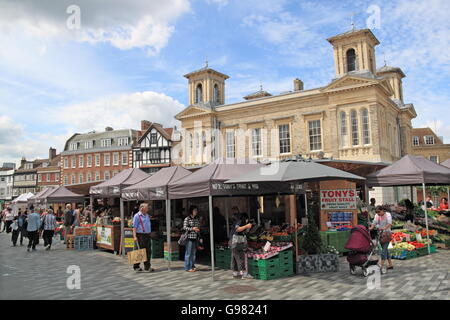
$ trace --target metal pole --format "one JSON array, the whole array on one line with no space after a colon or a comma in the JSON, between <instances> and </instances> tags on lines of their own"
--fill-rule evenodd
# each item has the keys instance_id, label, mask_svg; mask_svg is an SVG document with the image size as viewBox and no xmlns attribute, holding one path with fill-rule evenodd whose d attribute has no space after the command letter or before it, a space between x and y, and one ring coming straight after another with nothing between
<instances>
[{"instance_id":1,"label":"metal pole","mask_svg":"<svg viewBox=\"0 0 450 320\"><path fill-rule=\"evenodd\" d=\"M211 262L212 272L211 277L212 275L212 281L214 281L215 262L214 259L214 244L213 225L213 210L212 197L210 194L209 199L209 210L210 230L210 240L211 258Z\"/></svg>"},{"instance_id":2,"label":"metal pole","mask_svg":"<svg viewBox=\"0 0 450 320\"><path fill-rule=\"evenodd\" d=\"M304 195L305 197L305 208L306 218L308 218L308 209L307 198L307 194L306 191Z\"/></svg>"},{"instance_id":3,"label":"metal pole","mask_svg":"<svg viewBox=\"0 0 450 320\"><path fill-rule=\"evenodd\" d=\"M123 258L125 256L124 237L124 205L123 200L124 199L120 198L120 209L121 227L121 245L122 249L121 252Z\"/></svg>"},{"instance_id":4,"label":"metal pole","mask_svg":"<svg viewBox=\"0 0 450 320\"><path fill-rule=\"evenodd\" d=\"M225 202L225 208L226 220L226 224L227 236L228 238L229 232L229 198L227 198Z\"/></svg>"},{"instance_id":5,"label":"metal pole","mask_svg":"<svg viewBox=\"0 0 450 320\"><path fill-rule=\"evenodd\" d=\"M172 251L171 250L171 204L169 199L166 199L166 230L167 234L168 254L168 271L170 271Z\"/></svg>"},{"instance_id":6,"label":"metal pole","mask_svg":"<svg viewBox=\"0 0 450 320\"><path fill-rule=\"evenodd\" d=\"M428 253L430 254L429 234L428 223L427 211L426 198L426 194L425 183L422 184L423 190L423 199L424 207L425 217L426 227L427 235L426 233L427 241Z\"/></svg>"},{"instance_id":7,"label":"metal pole","mask_svg":"<svg viewBox=\"0 0 450 320\"><path fill-rule=\"evenodd\" d=\"M93 204L93 197L94 196L90 195L90 216L91 224L95 223L93 221L93 213L94 209Z\"/></svg>"}]
</instances>

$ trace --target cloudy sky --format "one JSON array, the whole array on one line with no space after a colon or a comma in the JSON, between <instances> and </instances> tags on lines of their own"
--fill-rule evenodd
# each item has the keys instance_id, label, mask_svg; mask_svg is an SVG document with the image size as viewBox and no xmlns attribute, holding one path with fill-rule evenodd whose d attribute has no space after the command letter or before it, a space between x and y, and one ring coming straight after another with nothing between
<instances>
[{"instance_id":1,"label":"cloudy sky","mask_svg":"<svg viewBox=\"0 0 450 320\"><path fill-rule=\"evenodd\" d=\"M450 144L450 37L449 0L384 0L374 1L352 0L150 0L0 0L0 161L18 161L23 155L29 159L46 156L50 146L62 149L66 139L76 132L102 130L106 127L138 129L140 120L145 119L169 126L177 124L173 116L187 104L187 81L182 75L204 66L206 57L210 66L230 76L227 82L226 103L241 101L243 96L259 89L260 82L268 92L275 94L292 89L292 80L297 77L303 80L307 89L327 85L334 76L332 48L325 38L350 30L352 14L357 28L366 28L372 22L373 7L380 9L380 21L372 30L381 43L377 48L377 63L380 68L386 59L388 65L401 67L407 76L404 80L405 102L414 104L418 114L412 125L417 127L430 126ZM80 19L75 15L80 8Z\"/></svg>"}]
</instances>

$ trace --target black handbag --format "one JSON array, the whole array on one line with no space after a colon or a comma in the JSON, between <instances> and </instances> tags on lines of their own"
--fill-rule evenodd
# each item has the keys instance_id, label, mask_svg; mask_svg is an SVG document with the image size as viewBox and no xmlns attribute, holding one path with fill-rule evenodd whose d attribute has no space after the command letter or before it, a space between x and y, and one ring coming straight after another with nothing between
<instances>
[{"instance_id":1,"label":"black handbag","mask_svg":"<svg viewBox=\"0 0 450 320\"><path fill-rule=\"evenodd\" d=\"M181 246L185 246L187 244L188 238L188 232L184 232L186 233L183 233L178 241L178 244Z\"/></svg>"}]
</instances>

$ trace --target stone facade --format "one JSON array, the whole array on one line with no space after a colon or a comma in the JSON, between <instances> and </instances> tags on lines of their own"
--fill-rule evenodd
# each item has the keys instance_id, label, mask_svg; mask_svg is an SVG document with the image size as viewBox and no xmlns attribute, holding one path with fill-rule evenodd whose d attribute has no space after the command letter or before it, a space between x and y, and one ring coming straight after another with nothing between
<instances>
[{"instance_id":1,"label":"stone facade","mask_svg":"<svg viewBox=\"0 0 450 320\"><path fill-rule=\"evenodd\" d=\"M386 66L377 70L375 63L375 47L379 42L369 29L351 31L328 39L334 50L336 77L329 84L319 88L306 90L294 79L294 91L272 96L263 90L246 96L246 101L230 104L217 104L216 101L224 101L224 83L228 76L207 67L185 76L189 79L190 106L175 116L181 122L182 138L180 156L177 163L187 166L199 166L209 163L218 157L239 158L248 157L261 160L282 159L300 154L305 157L392 163L410 151L411 119L417 117L413 105L403 103L401 79L405 76L400 69ZM216 100L211 100L210 94L199 99L200 90L196 91L193 78L196 82L203 81L202 87L211 88L216 83L220 83L219 97L215 96Z\"/></svg>"},{"instance_id":2,"label":"stone facade","mask_svg":"<svg viewBox=\"0 0 450 320\"><path fill-rule=\"evenodd\" d=\"M441 138L437 136L433 130L429 128L414 128L411 134L412 138L411 143L412 145L411 150L411 154L424 157L437 163L441 163L450 158L450 144L444 144Z\"/></svg>"}]
</instances>

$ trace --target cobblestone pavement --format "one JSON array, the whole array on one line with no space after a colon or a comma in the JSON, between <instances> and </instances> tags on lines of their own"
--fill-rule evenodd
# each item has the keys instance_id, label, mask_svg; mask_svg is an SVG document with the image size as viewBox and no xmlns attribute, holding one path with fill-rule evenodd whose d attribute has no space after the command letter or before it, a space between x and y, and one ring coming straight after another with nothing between
<instances>
[{"instance_id":1,"label":"cobblestone pavement","mask_svg":"<svg viewBox=\"0 0 450 320\"><path fill-rule=\"evenodd\" d=\"M181 261L174 262L172 271L167 271L167 263L161 259L153 260L154 273L134 273L125 259L108 252L99 250L83 251L66 250L62 244L50 251L44 251L41 244L37 251L28 253L25 247L11 247L10 236L0 232L0 299L118 299L122 300L139 299L232 299L245 300L250 299L263 300L270 299L283 300L287 299L300 300L310 299L319 300L337 299L342 300L365 299L419 299L441 299L450 300L450 251L441 250L436 254L404 261L395 260L395 269L381 277L381 289L367 289L367 279L360 274L354 276L349 274L347 262L342 258L340 272L298 275L287 278L268 281L258 280L233 280L229 271L216 270L216 280L212 283L210 269L206 266L198 266L201 270L196 273L185 273ZM66 272L69 265L78 265L81 271L81 289L69 290L65 284L70 275Z\"/></svg>"}]
</instances>

